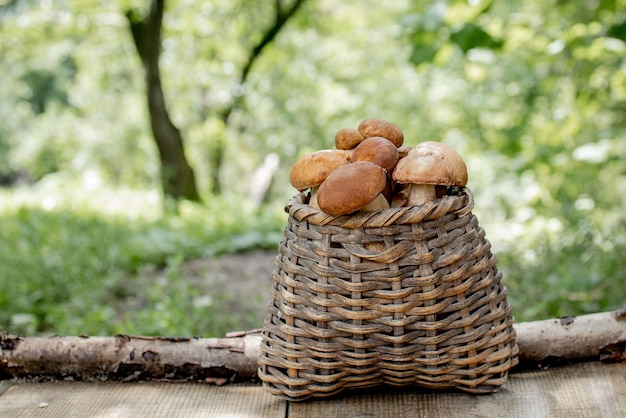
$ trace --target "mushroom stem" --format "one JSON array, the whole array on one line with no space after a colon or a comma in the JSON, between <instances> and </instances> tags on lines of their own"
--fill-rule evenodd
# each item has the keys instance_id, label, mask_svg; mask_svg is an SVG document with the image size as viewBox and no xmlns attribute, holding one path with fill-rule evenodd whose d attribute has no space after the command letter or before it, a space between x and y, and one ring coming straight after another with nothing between
<instances>
[{"instance_id":1,"label":"mushroom stem","mask_svg":"<svg viewBox=\"0 0 626 418\"><path fill-rule=\"evenodd\" d=\"M320 186L315 186L310 189L309 205L319 210L319 206L317 200L317 194L319 187Z\"/></svg>"},{"instance_id":2,"label":"mushroom stem","mask_svg":"<svg viewBox=\"0 0 626 418\"><path fill-rule=\"evenodd\" d=\"M427 202L432 201L436 199L436 193L434 185L430 184L411 184L410 192L408 200L408 205L411 206L421 205Z\"/></svg>"},{"instance_id":3,"label":"mushroom stem","mask_svg":"<svg viewBox=\"0 0 626 418\"><path fill-rule=\"evenodd\" d=\"M404 207L408 205L408 200L410 192L410 184L402 184L398 183L392 197L391 206L392 208Z\"/></svg>"},{"instance_id":4,"label":"mushroom stem","mask_svg":"<svg viewBox=\"0 0 626 418\"><path fill-rule=\"evenodd\" d=\"M386 209L388 209L390 206L388 202L383 193L379 193L376 198L367 204L367 205L360 209L361 212L374 212Z\"/></svg>"}]
</instances>

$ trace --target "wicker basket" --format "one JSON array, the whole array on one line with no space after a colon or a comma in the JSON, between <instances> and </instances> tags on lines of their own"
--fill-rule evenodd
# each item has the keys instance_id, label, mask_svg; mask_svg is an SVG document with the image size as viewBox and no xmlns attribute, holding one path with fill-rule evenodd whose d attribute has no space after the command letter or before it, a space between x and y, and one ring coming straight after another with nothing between
<instances>
[{"instance_id":1,"label":"wicker basket","mask_svg":"<svg viewBox=\"0 0 626 418\"><path fill-rule=\"evenodd\" d=\"M470 189L464 188L455 195L447 195L428 204L338 217L331 216L306 204L304 194L297 195L286 204L290 218L277 254L270 300L264 326L259 363L259 377L270 392L290 400L329 396L344 390L384 385L404 386L413 385L438 389L456 389L473 393L492 393L506 382L509 369L517 363L517 348L510 305L490 245L471 210L474 204Z\"/></svg>"}]
</instances>

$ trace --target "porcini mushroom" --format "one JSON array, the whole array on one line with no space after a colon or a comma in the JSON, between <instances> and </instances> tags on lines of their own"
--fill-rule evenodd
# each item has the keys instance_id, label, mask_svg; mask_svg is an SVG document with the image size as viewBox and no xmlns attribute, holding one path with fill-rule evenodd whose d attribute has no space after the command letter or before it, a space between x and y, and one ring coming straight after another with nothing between
<instances>
[{"instance_id":1,"label":"porcini mushroom","mask_svg":"<svg viewBox=\"0 0 626 418\"><path fill-rule=\"evenodd\" d=\"M316 201L316 193L319 186L334 170L343 165L349 163L351 152L344 150L321 150L303 156L296 161L292 167L290 174L290 181L293 187L302 192L311 188L311 195L309 199L309 204L318 208Z\"/></svg>"},{"instance_id":2,"label":"porcini mushroom","mask_svg":"<svg viewBox=\"0 0 626 418\"><path fill-rule=\"evenodd\" d=\"M392 123L381 119L370 118L362 121L359 125L357 129L364 138L375 137L382 137L389 140L397 147L403 146L404 136L402 130Z\"/></svg>"},{"instance_id":3,"label":"porcini mushroom","mask_svg":"<svg viewBox=\"0 0 626 418\"><path fill-rule=\"evenodd\" d=\"M390 208L390 205L388 201L383 192L381 192L371 201L363 207L358 210L364 212L374 212Z\"/></svg>"},{"instance_id":4,"label":"porcini mushroom","mask_svg":"<svg viewBox=\"0 0 626 418\"><path fill-rule=\"evenodd\" d=\"M467 171L465 163L459 154L451 147L443 143L431 141L426 141L415 146L404 158L400 159L395 168L392 177L396 183L411 185L407 204L410 206L417 205L436 199L435 185L464 187L467 183Z\"/></svg>"},{"instance_id":5,"label":"porcini mushroom","mask_svg":"<svg viewBox=\"0 0 626 418\"><path fill-rule=\"evenodd\" d=\"M397 147L392 142L385 138L381 137L371 137L364 140L354 149L351 158L351 162L364 161L369 161L378 165L388 173L392 172L399 158L399 152Z\"/></svg>"},{"instance_id":6,"label":"porcini mushroom","mask_svg":"<svg viewBox=\"0 0 626 418\"><path fill-rule=\"evenodd\" d=\"M381 167L374 163L367 161L359 161L343 165L334 170L319 187L317 194L319 208L330 215L337 216L351 213L363 208L378 197L387 187L387 175Z\"/></svg>"},{"instance_id":7,"label":"porcini mushroom","mask_svg":"<svg viewBox=\"0 0 626 418\"><path fill-rule=\"evenodd\" d=\"M364 139L363 135L356 129L350 128L345 128L338 131L335 136L335 148L342 150L352 150L361 143Z\"/></svg>"},{"instance_id":8,"label":"porcini mushroom","mask_svg":"<svg viewBox=\"0 0 626 418\"><path fill-rule=\"evenodd\" d=\"M398 148L399 154L399 158L404 158L411 151L412 147L408 145L403 145L399 147Z\"/></svg>"}]
</instances>

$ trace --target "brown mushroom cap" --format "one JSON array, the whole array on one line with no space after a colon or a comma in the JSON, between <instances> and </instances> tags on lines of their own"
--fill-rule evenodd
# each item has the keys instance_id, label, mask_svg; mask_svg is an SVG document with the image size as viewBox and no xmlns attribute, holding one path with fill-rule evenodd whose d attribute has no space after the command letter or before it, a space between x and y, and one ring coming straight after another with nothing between
<instances>
[{"instance_id":1,"label":"brown mushroom cap","mask_svg":"<svg viewBox=\"0 0 626 418\"><path fill-rule=\"evenodd\" d=\"M382 137L389 140L397 147L402 146L404 139L403 132L394 124L388 121L380 119L371 118L363 120L358 127L358 131L362 134L364 138L375 137Z\"/></svg>"},{"instance_id":2,"label":"brown mushroom cap","mask_svg":"<svg viewBox=\"0 0 626 418\"><path fill-rule=\"evenodd\" d=\"M292 167L290 174L290 181L293 187L301 191L318 186L327 178L329 174L339 167L350 162L351 151L341 150L321 150L303 156L296 161Z\"/></svg>"},{"instance_id":3,"label":"brown mushroom cap","mask_svg":"<svg viewBox=\"0 0 626 418\"><path fill-rule=\"evenodd\" d=\"M344 165L333 171L319 187L317 197L319 208L326 213L336 216L352 213L364 207L378 196L387 186L387 177L383 169L376 164L368 161L359 161Z\"/></svg>"},{"instance_id":4,"label":"brown mushroom cap","mask_svg":"<svg viewBox=\"0 0 626 418\"><path fill-rule=\"evenodd\" d=\"M399 157L399 152L397 147L390 141L382 137L371 137L364 140L354 149L351 158L351 162L364 161L370 161L378 165L389 173L391 173L398 161Z\"/></svg>"},{"instance_id":5,"label":"brown mushroom cap","mask_svg":"<svg viewBox=\"0 0 626 418\"><path fill-rule=\"evenodd\" d=\"M427 141L419 144L412 149L404 158L400 159L393 172L393 180L398 183L427 184L464 187L467 183L468 177L465 163L459 154L451 147L443 143L431 141Z\"/></svg>"},{"instance_id":6,"label":"brown mushroom cap","mask_svg":"<svg viewBox=\"0 0 626 418\"><path fill-rule=\"evenodd\" d=\"M412 147L408 145L403 145L399 147L398 148L399 154L399 158L404 158L411 151Z\"/></svg>"},{"instance_id":7,"label":"brown mushroom cap","mask_svg":"<svg viewBox=\"0 0 626 418\"><path fill-rule=\"evenodd\" d=\"M357 129L349 128L345 128L338 131L335 136L335 148L342 150L352 150L361 143L365 139L362 135Z\"/></svg>"}]
</instances>

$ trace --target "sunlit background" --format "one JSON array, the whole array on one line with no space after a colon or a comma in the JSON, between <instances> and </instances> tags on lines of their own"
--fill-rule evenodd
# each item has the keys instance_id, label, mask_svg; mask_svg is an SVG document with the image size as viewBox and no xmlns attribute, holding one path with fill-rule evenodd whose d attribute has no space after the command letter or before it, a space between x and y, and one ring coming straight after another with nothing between
<instances>
[{"instance_id":1,"label":"sunlit background","mask_svg":"<svg viewBox=\"0 0 626 418\"><path fill-rule=\"evenodd\" d=\"M275 250L286 220L282 204L296 192L289 184L289 168L300 155L334 146L334 133L372 116L389 120L401 127L410 146L426 139L447 142L465 158L476 202L474 211L494 248L517 321L613 309L626 305L626 213L626 0L579 2L533 0L505 2L485 1L362 1L306 0L255 62L244 86L238 82L246 58L274 17L276 3L288 5L294 2L167 0L162 33L161 75L170 117L182 133L187 157L194 170L202 202L180 202L177 211L166 210L160 185L159 160L148 118L143 69L124 13L132 7L145 14L146 1L53 0L0 0L0 185L0 329L27 334L109 334L113 333L215 335L233 328L260 326L262 319L224 295L216 295L183 276L185 262L255 249ZM258 185L261 173L273 175L267 190ZM236 101L237 105L226 124L219 115ZM161 272L161 280L144 280L148 272ZM242 312L224 312L225 305Z\"/></svg>"}]
</instances>

